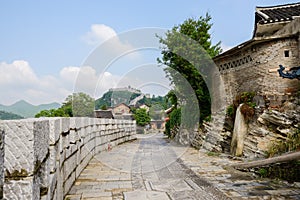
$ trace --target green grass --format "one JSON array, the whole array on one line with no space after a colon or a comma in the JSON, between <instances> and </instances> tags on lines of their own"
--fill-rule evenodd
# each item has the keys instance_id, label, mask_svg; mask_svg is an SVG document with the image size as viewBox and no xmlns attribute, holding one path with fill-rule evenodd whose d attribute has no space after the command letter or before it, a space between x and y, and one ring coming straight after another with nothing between
<instances>
[{"instance_id":1,"label":"green grass","mask_svg":"<svg viewBox=\"0 0 300 200\"><path fill-rule=\"evenodd\" d=\"M209 156L219 156L221 154L217 152L210 152L212 151L205 153Z\"/></svg>"}]
</instances>

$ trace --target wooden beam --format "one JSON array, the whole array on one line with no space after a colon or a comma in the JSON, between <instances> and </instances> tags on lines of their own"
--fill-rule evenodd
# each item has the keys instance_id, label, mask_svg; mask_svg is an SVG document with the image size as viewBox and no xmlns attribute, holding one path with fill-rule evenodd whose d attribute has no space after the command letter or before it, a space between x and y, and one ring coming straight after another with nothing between
<instances>
[{"instance_id":1,"label":"wooden beam","mask_svg":"<svg viewBox=\"0 0 300 200\"><path fill-rule=\"evenodd\" d=\"M244 169L257 167L264 166L276 163L280 163L285 162L296 160L300 160L300 151L296 151L298 152L295 152L279 156L266 159L254 161L246 163L238 163L231 166L237 169Z\"/></svg>"}]
</instances>

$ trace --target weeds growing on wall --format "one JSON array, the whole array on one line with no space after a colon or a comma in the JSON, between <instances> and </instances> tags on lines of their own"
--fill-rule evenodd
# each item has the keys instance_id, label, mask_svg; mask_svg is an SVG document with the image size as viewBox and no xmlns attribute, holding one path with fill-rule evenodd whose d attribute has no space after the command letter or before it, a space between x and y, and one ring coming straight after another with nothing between
<instances>
[{"instance_id":1,"label":"weeds growing on wall","mask_svg":"<svg viewBox=\"0 0 300 200\"><path fill-rule=\"evenodd\" d=\"M282 140L278 142L275 142L271 144L267 153L267 157L273 157L274 155L278 155L284 153L292 151L300 150L300 128L298 128L295 132L288 134L288 135L286 140Z\"/></svg>"},{"instance_id":2,"label":"weeds growing on wall","mask_svg":"<svg viewBox=\"0 0 300 200\"><path fill-rule=\"evenodd\" d=\"M237 95L235 99L232 104L228 106L226 111L227 115L233 119L234 122L236 111L237 109L240 104L244 104L241 108L241 112L245 118L246 121L248 121L252 119L255 113L255 111L254 109L256 105L253 101L253 97L255 96L255 92L242 92L241 94Z\"/></svg>"},{"instance_id":3,"label":"weeds growing on wall","mask_svg":"<svg viewBox=\"0 0 300 200\"><path fill-rule=\"evenodd\" d=\"M290 161L290 162L273 165L265 167L262 167L256 170L255 171L256 174L263 178L280 179L285 180L291 183L300 181L300 169L299 171L300 165L300 161Z\"/></svg>"}]
</instances>

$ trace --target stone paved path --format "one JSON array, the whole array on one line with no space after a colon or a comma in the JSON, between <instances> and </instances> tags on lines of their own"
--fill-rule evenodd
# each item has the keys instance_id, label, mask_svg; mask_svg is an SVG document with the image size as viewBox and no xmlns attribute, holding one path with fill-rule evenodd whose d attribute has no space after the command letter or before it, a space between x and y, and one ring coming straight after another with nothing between
<instances>
[{"instance_id":1,"label":"stone paved path","mask_svg":"<svg viewBox=\"0 0 300 200\"><path fill-rule=\"evenodd\" d=\"M196 200L201 199L205 200L216 199L251 199L300 199L300 190L299 185L294 186L281 184L273 184L265 180L254 181L251 177L243 175L224 169L224 166L235 162L224 157L211 157L192 148L182 147L167 141L162 134L148 134L139 136L138 140L120 145L107 152L103 152L94 157L78 178L75 183L66 199L73 200L89 199L116 200L120 199L133 200L183 200L187 199Z\"/></svg>"}]
</instances>

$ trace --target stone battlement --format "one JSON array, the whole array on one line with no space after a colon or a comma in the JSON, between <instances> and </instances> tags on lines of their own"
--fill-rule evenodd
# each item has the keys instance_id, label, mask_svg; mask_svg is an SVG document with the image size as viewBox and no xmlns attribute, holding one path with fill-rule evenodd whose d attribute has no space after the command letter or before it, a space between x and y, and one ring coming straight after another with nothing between
<instances>
[{"instance_id":1,"label":"stone battlement","mask_svg":"<svg viewBox=\"0 0 300 200\"><path fill-rule=\"evenodd\" d=\"M131 140L136 139L136 125L135 121L91 118L43 118L39 119L28 119L22 120L0 121L0 198L11 199L63 199L70 189L76 179L94 155L121 143Z\"/></svg>"}]
</instances>

